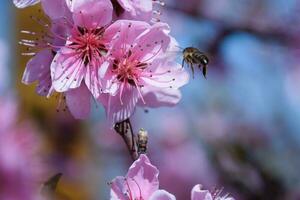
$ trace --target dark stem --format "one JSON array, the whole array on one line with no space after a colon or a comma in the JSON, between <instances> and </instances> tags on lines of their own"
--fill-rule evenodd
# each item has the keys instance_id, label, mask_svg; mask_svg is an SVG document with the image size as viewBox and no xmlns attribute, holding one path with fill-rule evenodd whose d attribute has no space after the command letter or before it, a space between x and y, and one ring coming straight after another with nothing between
<instances>
[{"instance_id":1,"label":"dark stem","mask_svg":"<svg viewBox=\"0 0 300 200\"><path fill-rule=\"evenodd\" d=\"M134 133L132 127L131 123L129 119L124 120L124 121L116 123L114 127L115 131L121 136L126 145L131 156L133 160L137 160L139 156L138 154L138 150L136 138Z\"/></svg>"}]
</instances>

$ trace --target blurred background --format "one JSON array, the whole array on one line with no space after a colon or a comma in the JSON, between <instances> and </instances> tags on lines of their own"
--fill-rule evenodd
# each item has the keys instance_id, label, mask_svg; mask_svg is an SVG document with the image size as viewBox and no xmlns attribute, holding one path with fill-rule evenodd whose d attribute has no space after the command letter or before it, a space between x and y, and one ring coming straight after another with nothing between
<instances>
[{"instance_id":1,"label":"blurred background","mask_svg":"<svg viewBox=\"0 0 300 200\"><path fill-rule=\"evenodd\" d=\"M208 189L222 188L238 200L264 200L269 199L300 200L300 36L300 2L295 0L167 0L164 8L159 8L162 12L161 20L169 23L172 29L172 34L183 48L190 46L196 47L207 53L210 59L206 81L203 77L200 70L196 69L195 79L182 88L183 98L177 107L145 110L138 109L132 119L135 132L144 127L149 133L149 157L160 170L160 187L176 195L177 199L189 199L192 186L199 183ZM27 196L33 190L30 183L40 184L55 173L62 172L63 176L57 187L57 199L84 200L109 199L110 187L106 184L117 175L125 175L132 161L121 139L106 123L104 109L95 104L90 119L83 121L74 120L68 112L58 108L58 97L54 95L50 100L35 94L35 85L27 86L21 83L22 74L29 57L20 55L26 50L17 44L22 37L19 30L34 30L42 28L29 16L42 16L39 5L22 10L16 9L10 1L2 1L0 7L1 16L0 46L0 200L17 199L22 195L24 200L31 200L35 198Z\"/></svg>"}]
</instances>

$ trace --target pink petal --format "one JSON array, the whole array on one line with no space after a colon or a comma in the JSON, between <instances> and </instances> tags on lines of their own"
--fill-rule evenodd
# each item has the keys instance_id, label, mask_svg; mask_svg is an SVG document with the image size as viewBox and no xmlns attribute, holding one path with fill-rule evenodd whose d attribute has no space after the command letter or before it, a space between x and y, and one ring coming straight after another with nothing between
<instances>
[{"instance_id":1,"label":"pink petal","mask_svg":"<svg viewBox=\"0 0 300 200\"><path fill-rule=\"evenodd\" d=\"M51 62L53 58L53 55L51 51L46 49L39 52L28 62L24 72L23 75L22 82L25 84L30 84L36 81L38 81L39 82L36 89L37 93L43 96L47 96L51 93L50 89L52 85L50 73L50 68Z\"/></svg>"},{"instance_id":2,"label":"pink petal","mask_svg":"<svg viewBox=\"0 0 300 200\"><path fill-rule=\"evenodd\" d=\"M64 0L41 0L42 6L44 11L52 20L55 19L63 18L64 17L72 15L66 4L66 1Z\"/></svg>"},{"instance_id":3,"label":"pink petal","mask_svg":"<svg viewBox=\"0 0 300 200\"><path fill-rule=\"evenodd\" d=\"M138 105L142 107L149 107L156 108L162 106L173 106L177 104L180 101L181 97L181 93L178 89L174 89L166 88L168 89L147 88L143 88L143 97L146 104L145 104L140 100L139 99Z\"/></svg>"},{"instance_id":4,"label":"pink petal","mask_svg":"<svg viewBox=\"0 0 300 200\"><path fill-rule=\"evenodd\" d=\"M109 122L113 125L117 122L120 122L128 118L134 113L137 102L139 97L137 92L135 88L131 87L126 87L124 89L122 97L121 96L122 102L121 102L120 98L120 94L118 93L114 96L112 96L108 94L103 94L99 96L98 100L102 103L105 108L107 117Z\"/></svg>"},{"instance_id":5,"label":"pink petal","mask_svg":"<svg viewBox=\"0 0 300 200\"><path fill-rule=\"evenodd\" d=\"M201 185L197 184L199 185L195 185L192 190L191 195L191 200L213 200L211 193L207 190L203 190L201 189Z\"/></svg>"},{"instance_id":6,"label":"pink petal","mask_svg":"<svg viewBox=\"0 0 300 200\"><path fill-rule=\"evenodd\" d=\"M71 29L70 27L65 25L65 21L67 17L68 16L65 16L66 18L53 19L52 21L51 32L55 33L53 34L60 36L58 37L54 37L52 43L53 45L58 47L63 46L65 45L67 38L68 35L70 35ZM54 48L55 51L59 51L60 48Z\"/></svg>"},{"instance_id":7,"label":"pink petal","mask_svg":"<svg viewBox=\"0 0 300 200\"><path fill-rule=\"evenodd\" d=\"M81 84L81 85L79 88L73 89L67 92L65 92L66 98L66 102L69 109L73 116L77 119L84 119L88 117L90 113L91 102L91 95L85 84Z\"/></svg>"},{"instance_id":8,"label":"pink petal","mask_svg":"<svg viewBox=\"0 0 300 200\"><path fill-rule=\"evenodd\" d=\"M146 0L140 1L142 0L130 0L132 1L126 0L118 0L119 4L122 6L125 11L122 15L121 18L123 19L127 19L145 21L150 22L150 21L152 18L153 4L152 0Z\"/></svg>"},{"instance_id":9,"label":"pink petal","mask_svg":"<svg viewBox=\"0 0 300 200\"><path fill-rule=\"evenodd\" d=\"M133 10L134 8L132 4L129 0L117 0L120 5L121 5L124 10L129 11Z\"/></svg>"},{"instance_id":10,"label":"pink petal","mask_svg":"<svg viewBox=\"0 0 300 200\"><path fill-rule=\"evenodd\" d=\"M24 8L28 6L30 6L36 4L40 2L40 0L13 0L13 4L14 3L16 7L20 8Z\"/></svg>"},{"instance_id":11,"label":"pink petal","mask_svg":"<svg viewBox=\"0 0 300 200\"><path fill-rule=\"evenodd\" d=\"M117 50L121 50L122 45L127 44L127 45L131 45L135 43L136 39L139 35L151 27L150 26L149 24L141 21L123 20L118 20L115 22L106 29L104 36L108 41L113 41L113 45L112 49ZM121 33L116 41L112 40L114 36L116 36L116 33Z\"/></svg>"},{"instance_id":12,"label":"pink petal","mask_svg":"<svg viewBox=\"0 0 300 200\"><path fill-rule=\"evenodd\" d=\"M113 7L110 0L77 0L70 4L71 8L74 13L73 14L74 23L78 26L82 27L91 28L102 27L110 23L112 19Z\"/></svg>"},{"instance_id":13,"label":"pink petal","mask_svg":"<svg viewBox=\"0 0 300 200\"><path fill-rule=\"evenodd\" d=\"M72 13L74 10L73 6L74 7L73 5L75 1L73 0L65 0L67 6Z\"/></svg>"},{"instance_id":14,"label":"pink petal","mask_svg":"<svg viewBox=\"0 0 300 200\"><path fill-rule=\"evenodd\" d=\"M137 43L132 50L136 59L141 61L142 62L150 61L156 58L159 52L160 53L165 52L169 45L171 40L170 36L168 34L169 30L169 26L167 24L163 23L156 23L156 24L152 26L149 30L144 33L138 38L137 39Z\"/></svg>"},{"instance_id":15,"label":"pink petal","mask_svg":"<svg viewBox=\"0 0 300 200\"><path fill-rule=\"evenodd\" d=\"M189 75L187 71L179 64L173 61L169 61L158 59L154 61L149 69L153 71L153 75L152 77L146 76L141 78L145 83L145 85L148 85L159 88L168 88L177 89L188 83L189 79ZM158 74L162 74L163 72L163 75L155 75Z\"/></svg>"},{"instance_id":16,"label":"pink petal","mask_svg":"<svg viewBox=\"0 0 300 200\"><path fill-rule=\"evenodd\" d=\"M52 86L52 82L51 77L49 72L49 75L43 79L39 81L39 83L36 88L36 92L40 95L43 96L47 96L47 97L51 95L53 91Z\"/></svg>"},{"instance_id":17,"label":"pink petal","mask_svg":"<svg viewBox=\"0 0 300 200\"><path fill-rule=\"evenodd\" d=\"M128 193L128 188L127 184L125 180L125 177L117 176L111 183L111 190L110 194L111 196L111 200L128 200L128 199L125 194L127 191Z\"/></svg>"},{"instance_id":18,"label":"pink petal","mask_svg":"<svg viewBox=\"0 0 300 200\"><path fill-rule=\"evenodd\" d=\"M158 191L154 192L148 200L176 200L175 196L172 194L164 190L156 190Z\"/></svg>"},{"instance_id":19,"label":"pink petal","mask_svg":"<svg viewBox=\"0 0 300 200\"><path fill-rule=\"evenodd\" d=\"M98 98L101 93L102 93L102 89L101 80L99 78L98 74L98 70L99 66L89 65L90 66L86 68L85 81L85 83L95 98Z\"/></svg>"},{"instance_id":20,"label":"pink petal","mask_svg":"<svg viewBox=\"0 0 300 200\"><path fill-rule=\"evenodd\" d=\"M102 85L103 93L107 93L111 95L112 96L116 96L118 92L120 84L118 82L114 81L115 79L115 74L114 74L109 70L107 70L103 77L102 76L101 80ZM106 62L105 65L107 64ZM100 73L99 76L100 78ZM101 77L102 75L103 75L102 73ZM110 68L110 65L109 66Z\"/></svg>"},{"instance_id":21,"label":"pink petal","mask_svg":"<svg viewBox=\"0 0 300 200\"><path fill-rule=\"evenodd\" d=\"M141 190L142 196L144 199L148 199L159 187L158 175L159 173L158 169L153 165L150 162L147 156L143 154L141 155L140 155L139 159L135 161L129 169L127 176L128 180L133 179L138 185Z\"/></svg>"},{"instance_id":22,"label":"pink petal","mask_svg":"<svg viewBox=\"0 0 300 200\"><path fill-rule=\"evenodd\" d=\"M57 92L64 92L70 89L73 89L79 87L83 79L86 72L86 67L80 58L74 57L74 51L70 49L66 48L62 48L57 54L54 58L54 59L51 65L51 75L53 83L53 86Z\"/></svg>"},{"instance_id":23,"label":"pink petal","mask_svg":"<svg viewBox=\"0 0 300 200\"><path fill-rule=\"evenodd\" d=\"M51 51L47 49L46 49L37 53L34 57L30 59L26 66L23 76L22 81L25 84L30 84L42 78L46 75L49 75L50 77L50 67L53 57L53 55Z\"/></svg>"}]
</instances>

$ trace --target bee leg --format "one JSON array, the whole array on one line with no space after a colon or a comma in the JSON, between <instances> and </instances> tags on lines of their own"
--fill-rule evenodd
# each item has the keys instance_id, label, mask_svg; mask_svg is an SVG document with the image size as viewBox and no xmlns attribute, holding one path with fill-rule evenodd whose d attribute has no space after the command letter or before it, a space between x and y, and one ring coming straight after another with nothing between
<instances>
[{"instance_id":1,"label":"bee leg","mask_svg":"<svg viewBox=\"0 0 300 200\"><path fill-rule=\"evenodd\" d=\"M185 63L185 59L183 59L182 62L182 69L184 67Z\"/></svg>"},{"instance_id":2,"label":"bee leg","mask_svg":"<svg viewBox=\"0 0 300 200\"><path fill-rule=\"evenodd\" d=\"M204 77L206 80L207 69L206 65L204 65L202 71Z\"/></svg>"},{"instance_id":3,"label":"bee leg","mask_svg":"<svg viewBox=\"0 0 300 200\"><path fill-rule=\"evenodd\" d=\"M192 70L192 76L194 80L194 68L192 63L190 63L190 66Z\"/></svg>"}]
</instances>

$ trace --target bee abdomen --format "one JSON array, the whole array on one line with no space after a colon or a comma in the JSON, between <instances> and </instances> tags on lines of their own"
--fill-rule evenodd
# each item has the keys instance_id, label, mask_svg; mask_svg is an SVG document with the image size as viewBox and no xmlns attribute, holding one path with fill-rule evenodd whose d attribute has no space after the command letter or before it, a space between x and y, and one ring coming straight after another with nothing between
<instances>
[{"instance_id":1,"label":"bee abdomen","mask_svg":"<svg viewBox=\"0 0 300 200\"><path fill-rule=\"evenodd\" d=\"M206 55L202 54L201 55L197 55L199 56L197 57L201 64L204 65L208 65L209 61L209 60Z\"/></svg>"}]
</instances>

